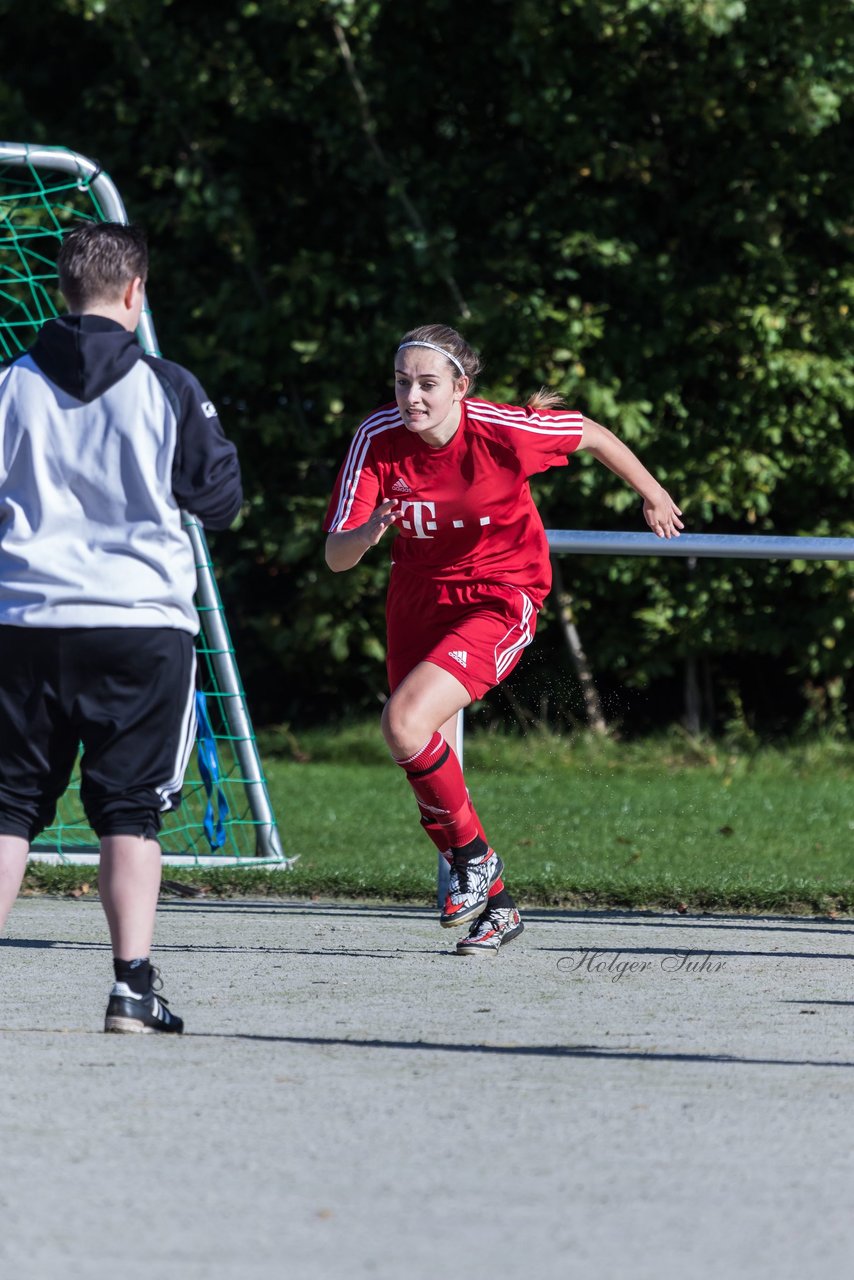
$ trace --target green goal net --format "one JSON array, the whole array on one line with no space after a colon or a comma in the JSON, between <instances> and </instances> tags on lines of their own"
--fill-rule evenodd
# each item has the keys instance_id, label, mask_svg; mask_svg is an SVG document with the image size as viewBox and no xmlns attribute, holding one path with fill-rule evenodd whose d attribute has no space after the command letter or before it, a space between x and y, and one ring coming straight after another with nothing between
<instances>
[{"instance_id":1,"label":"green goal net","mask_svg":"<svg viewBox=\"0 0 854 1280\"><path fill-rule=\"evenodd\" d=\"M185 526L195 552L198 578L197 606L203 623L196 647L200 676L197 704L198 731L196 749L186 777L181 807L165 816L160 839L165 861L173 865L289 864L283 853L240 677L204 533L197 521L185 515ZM60 313L63 304L57 289L55 263L62 235L81 220L128 221L120 196L108 175L94 161L66 149L0 142L0 358L9 362L28 349L42 323ZM34 859L84 863L97 858L97 840L84 817L75 780L59 805L56 823L33 845ZM151 312L145 308L137 335L144 349L159 356Z\"/></svg>"}]
</instances>

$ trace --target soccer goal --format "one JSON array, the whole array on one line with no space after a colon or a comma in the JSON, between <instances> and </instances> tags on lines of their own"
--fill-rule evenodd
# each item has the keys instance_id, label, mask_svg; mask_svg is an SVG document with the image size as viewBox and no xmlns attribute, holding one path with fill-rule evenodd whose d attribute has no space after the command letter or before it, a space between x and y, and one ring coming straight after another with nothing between
<instances>
[{"instance_id":1,"label":"soccer goal","mask_svg":"<svg viewBox=\"0 0 854 1280\"><path fill-rule=\"evenodd\" d=\"M172 865L290 865L292 860L284 856L228 628L204 533L197 521L185 515L185 525L195 553L198 580L197 603L202 624L197 643L200 683L197 698L197 749L185 781L182 807L166 816L160 838L165 863ZM13 360L30 346L43 322L59 314L62 303L58 292L55 263L62 235L81 220L129 222L124 206L113 180L93 160L65 148L0 142L0 359ZM74 863L96 862L98 843L83 814L75 781L60 802L56 823L33 845L32 860ZM136 335L147 352L159 356L152 316L146 303Z\"/></svg>"}]
</instances>

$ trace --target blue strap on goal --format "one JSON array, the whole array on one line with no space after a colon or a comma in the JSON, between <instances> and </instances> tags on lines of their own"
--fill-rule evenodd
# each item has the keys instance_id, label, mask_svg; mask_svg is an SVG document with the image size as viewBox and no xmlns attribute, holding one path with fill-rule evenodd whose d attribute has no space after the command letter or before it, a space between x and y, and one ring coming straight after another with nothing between
<instances>
[{"instance_id":1,"label":"blue strap on goal","mask_svg":"<svg viewBox=\"0 0 854 1280\"><path fill-rule=\"evenodd\" d=\"M229 815L229 806L220 784L219 764L214 735L207 712L205 693L197 691L195 697L197 728L198 769L208 798L203 825L211 850L215 851L225 844L225 824ZM216 821L214 821L214 798L216 803Z\"/></svg>"}]
</instances>

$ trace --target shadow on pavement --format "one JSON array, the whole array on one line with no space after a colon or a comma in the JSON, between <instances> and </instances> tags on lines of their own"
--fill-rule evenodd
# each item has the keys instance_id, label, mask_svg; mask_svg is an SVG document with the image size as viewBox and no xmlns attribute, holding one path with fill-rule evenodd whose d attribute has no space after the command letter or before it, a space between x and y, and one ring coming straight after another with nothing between
<instances>
[{"instance_id":1,"label":"shadow on pavement","mask_svg":"<svg viewBox=\"0 0 854 1280\"><path fill-rule=\"evenodd\" d=\"M242 1040L322 1047L418 1051L489 1055L653 1062L675 1062L720 1065L841 1068L854 1070L854 1061L845 1061L752 1057L722 1054L703 1054L614 1049L592 1045L501 1045L367 1039L303 1036L280 1036L245 1033L190 1033L190 1038Z\"/></svg>"}]
</instances>

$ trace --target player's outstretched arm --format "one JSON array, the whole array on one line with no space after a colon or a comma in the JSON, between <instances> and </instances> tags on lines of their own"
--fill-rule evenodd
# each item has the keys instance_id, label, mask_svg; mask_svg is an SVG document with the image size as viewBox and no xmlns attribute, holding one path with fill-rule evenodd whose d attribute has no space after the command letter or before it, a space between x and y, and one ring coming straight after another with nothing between
<instances>
[{"instance_id":1,"label":"player's outstretched arm","mask_svg":"<svg viewBox=\"0 0 854 1280\"><path fill-rule=\"evenodd\" d=\"M325 549L326 562L333 572L342 572L354 567L361 559L369 548L377 544L390 526L398 519L399 513L397 500L386 500L379 505L365 524L355 529L330 533L327 538Z\"/></svg>"},{"instance_id":2,"label":"player's outstretched arm","mask_svg":"<svg viewBox=\"0 0 854 1280\"><path fill-rule=\"evenodd\" d=\"M667 492L640 461L633 451L608 429L585 417L580 448L585 449L633 488L643 500L643 513L648 526L657 536L666 538L677 537L684 526L681 516L681 511Z\"/></svg>"}]
</instances>

